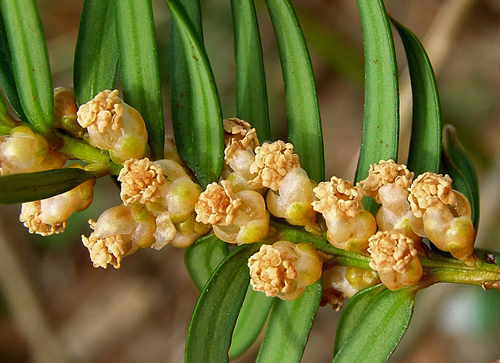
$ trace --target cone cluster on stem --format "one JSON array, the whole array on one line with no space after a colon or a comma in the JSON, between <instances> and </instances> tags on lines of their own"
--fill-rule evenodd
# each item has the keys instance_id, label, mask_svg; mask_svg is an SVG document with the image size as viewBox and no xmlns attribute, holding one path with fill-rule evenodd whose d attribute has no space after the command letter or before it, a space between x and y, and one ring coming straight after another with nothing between
<instances>
[{"instance_id":1,"label":"cone cluster on stem","mask_svg":"<svg viewBox=\"0 0 500 363\"><path fill-rule=\"evenodd\" d=\"M224 120L225 144L222 178L202 189L180 158L171 139L167 137L164 160L149 160L148 137L144 121L139 113L120 99L117 90L100 92L95 98L77 108L70 89L56 89L54 126L80 137L89 144L109 154L110 159L121 167L119 174L121 204L104 211L98 219L88 221L92 232L82 240L95 267L121 267L122 259L140 249L150 247L158 250L169 244L182 248L190 246L199 237L212 231L221 241L236 245L263 242L262 248L248 260L252 287L257 291L286 300L300 296L307 286L323 277L324 295L323 302L339 307L345 297L351 297L359 290L380 281L393 290L418 284L424 273L418 256L425 256L428 246L422 241L425 237L436 247L468 265L474 265L473 247L475 234L471 219L471 208L468 200L452 187L450 176L427 172L417 177L403 165L387 159L371 165L367 178L356 185L334 176L328 181L317 182L310 180L291 144L280 141L259 143L256 132L248 122L235 118ZM9 135L0 137L0 168L2 174L40 171L61 168L68 158L54 149L50 141L23 125L18 125ZM44 200L23 203L20 219L31 233L47 235L63 232L70 215L88 207L92 201L94 180L88 181L69 191ZM279 237L279 231L270 226L271 215L318 236L325 235L329 243L336 248L357 253L370 258L369 269L343 266L316 250L311 243L292 243ZM363 208L362 197L372 197L380 206L375 216Z\"/></svg>"}]
</instances>

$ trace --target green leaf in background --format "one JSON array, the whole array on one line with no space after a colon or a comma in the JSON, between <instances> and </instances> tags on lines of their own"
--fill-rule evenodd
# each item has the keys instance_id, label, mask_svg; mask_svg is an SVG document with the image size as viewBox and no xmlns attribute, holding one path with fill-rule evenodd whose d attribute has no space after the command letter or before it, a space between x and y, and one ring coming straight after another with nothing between
<instances>
[{"instance_id":1,"label":"green leaf in background","mask_svg":"<svg viewBox=\"0 0 500 363\"><path fill-rule=\"evenodd\" d=\"M228 361L228 351L231 340L231 335L235 325L237 317L244 300L249 282L249 271L247 266L248 258L257 251L261 244L256 243L243 245L234 250L219 266L205 286L198 300L191 321L186 342L185 363L202 363L209 362L220 363Z\"/></svg>"},{"instance_id":2,"label":"green leaf in background","mask_svg":"<svg viewBox=\"0 0 500 363\"><path fill-rule=\"evenodd\" d=\"M386 290L377 295L367 307L358 323L353 327L351 332L338 352L335 356L333 362L336 363L347 362L345 363L359 362L382 363L387 361L406 331L410 322L413 313L414 299L414 291L408 288L404 288L397 291Z\"/></svg>"},{"instance_id":3,"label":"green leaf in background","mask_svg":"<svg viewBox=\"0 0 500 363\"><path fill-rule=\"evenodd\" d=\"M96 178L96 173L77 168L63 168L39 172L14 174L0 176L0 204L12 204L45 199L63 193L76 187L85 181Z\"/></svg>"},{"instance_id":4,"label":"green leaf in background","mask_svg":"<svg viewBox=\"0 0 500 363\"><path fill-rule=\"evenodd\" d=\"M316 53L321 55L321 59L334 71L341 77L343 77L358 88L364 88L364 66L362 58L349 40L345 39L337 32L326 21L322 21L305 7L307 3L304 3L302 8L298 8L298 3L296 9L304 34L308 34L306 38L309 49Z\"/></svg>"},{"instance_id":5,"label":"green leaf in background","mask_svg":"<svg viewBox=\"0 0 500 363\"><path fill-rule=\"evenodd\" d=\"M418 175L428 171L438 173L440 166L441 142L441 110L438 90L434 73L429 59L422 45L416 36L404 26L396 20L391 18L392 23L394 24L402 40L408 61L412 90L413 108L412 129L409 154L407 165L410 171Z\"/></svg>"},{"instance_id":6,"label":"green leaf in background","mask_svg":"<svg viewBox=\"0 0 500 363\"><path fill-rule=\"evenodd\" d=\"M352 333L367 309L376 297L387 288L382 283L365 289L354 295L348 302L343 309L336 329L334 348L334 354L335 356L346 341L348 336Z\"/></svg>"},{"instance_id":7,"label":"green leaf in background","mask_svg":"<svg viewBox=\"0 0 500 363\"><path fill-rule=\"evenodd\" d=\"M364 49L365 69L365 93L361 147L359 159L356 173L355 182L359 182L367 177L370 164L389 159L397 160L399 131L399 104L397 70L393 38L385 8L382 0L357 0L358 10L361 22ZM370 210L374 208L366 208Z\"/></svg>"},{"instance_id":8,"label":"green leaf in background","mask_svg":"<svg viewBox=\"0 0 500 363\"><path fill-rule=\"evenodd\" d=\"M477 176L473 164L469 158L458 138L454 127L450 125L446 125L443 130L443 144L442 165L443 171L451 177L453 181L453 188L459 191L467 197L471 205L473 227L477 229L479 222L479 213L480 209L479 202L479 186Z\"/></svg>"},{"instance_id":9,"label":"green leaf in background","mask_svg":"<svg viewBox=\"0 0 500 363\"><path fill-rule=\"evenodd\" d=\"M276 36L285 86L285 91L288 133L288 139L294 146L294 150L299 156L301 165L307 172L310 178L318 182L324 180L324 157L322 129L314 75L307 47L297 18L289 0L266 0L266 2Z\"/></svg>"},{"instance_id":10,"label":"green leaf in background","mask_svg":"<svg viewBox=\"0 0 500 363\"><path fill-rule=\"evenodd\" d=\"M43 29L35 0L1 0L0 2L12 60L13 72L21 105L28 121L34 127L36 131L46 136L50 134L53 117L53 108L54 104L51 73Z\"/></svg>"},{"instance_id":11,"label":"green leaf in background","mask_svg":"<svg viewBox=\"0 0 500 363\"><path fill-rule=\"evenodd\" d=\"M172 21L171 26L170 76L171 112L174 135L178 151L182 159L190 166L194 165L193 130L192 120L193 118L193 106L191 82L186 59L186 54L184 50L183 43L176 25ZM201 13L199 0L180 0L200 39L203 39L201 17Z\"/></svg>"},{"instance_id":12,"label":"green leaf in background","mask_svg":"<svg viewBox=\"0 0 500 363\"><path fill-rule=\"evenodd\" d=\"M190 246L185 250L184 257L186 267L190 275L198 290L201 292L206 283L209 279L213 272L224 258L226 258L229 253L227 245L213 234L210 234L199 238Z\"/></svg>"},{"instance_id":13,"label":"green leaf in background","mask_svg":"<svg viewBox=\"0 0 500 363\"><path fill-rule=\"evenodd\" d=\"M244 353L255 340L264 325L274 300L273 298L268 298L265 294L254 291L249 285L244 301L237 319L232 338L229 353L230 358L232 359ZM215 269L228 254L228 249L226 244L219 240L214 234L210 234L197 239L194 244L187 248L184 255L185 264L190 275L199 291L201 292Z\"/></svg>"},{"instance_id":14,"label":"green leaf in background","mask_svg":"<svg viewBox=\"0 0 500 363\"><path fill-rule=\"evenodd\" d=\"M93 98L100 92L107 89L113 90L114 86L118 61L118 48L116 30L116 21L115 0L84 0L75 51L73 80L76 101L78 105L84 104Z\"/></svg>"},{"instance_id":15,"label":"green leaf in background","mask_svg":"<svg viewBox=\"0 0 500 363\"><path fill-rule=\"evenodd\" d=\"M256 362L261 363L273 363L277 362L284 363L299 362L301 358L316 314L318 309L322 294L321 279L309 286L300 297L294 300L290 301L277 300L273 306L266 330Z\"/></svg>"},{"instance_id":16,"label":"green leaf in background","mask_svg":"<svg viewBox=\"0 0 500 363\"><path fill-rule=\"evenodd\" d=\"M271 140L265 75L259 29L253 0L231 0L232 8L235 45L237 117L249 122L256 130L260 142Z\"/></svg>"},{"instance_id":17,"label":"green leaf in background","mask_svg":"<svg viewBox=\"0 0 500 363\"><path fill-rule=\"evenodd\" d=\"M3 17L0 10L0 85L8 101L21 120L27 121L27 119L22 108L17 91L12 67L12 63Z\"/></svg>"},{"instance_id":18,"label":"green leaf in background","mask_svg":"<svg viewBox=\"0 0 500 363\"><path fill-rule=\"evenodd\" d=\"M193 135L191 145L178 145L178 147L193 147L193 161L185 160L195 174L203 189L210 183L218 180L222 169L224 140L221 105L215 81L208 57L199 34L182 4L177 0L166 0L183 47L191 85L192 117L191 121ZM190 142L187 138L184 142Z\"/></svg>"},{"instance_id":19,"label":"green leaf in background","mask_svg":"<svg viewBox=\"0 0 500 363\"><path fill-rule=\"evenodd\" d=\"M251 345L254 342L261 331L266 321L270 311L276 298L268 297L263 293L254 291L251 285L249 286L233 332L229 354L230 359L236 358L245 352Z\"/></svg>"},{"instance_id":20,"label":"green leaf in background","mask_svg":"<svg viewBox=\"0 0 500 363\"><path fill-rule=\"evenodd\" d=\"M148 143L151 149L151 158L156 159L163 159L165 133L162 98L158 62L157 48L151 0L118 0L116 4L116 13L119 50L119 67L124 101L139 111L143 117L147 128L149 138Z\"/></svg>"}]
</instances>

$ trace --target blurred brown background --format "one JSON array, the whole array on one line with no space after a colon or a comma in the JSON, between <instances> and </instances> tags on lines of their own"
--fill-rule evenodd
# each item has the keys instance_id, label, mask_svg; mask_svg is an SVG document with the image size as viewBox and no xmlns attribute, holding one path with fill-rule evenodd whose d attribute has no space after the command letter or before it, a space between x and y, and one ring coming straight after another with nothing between
<instances>
[{"instance_id":1,"label":"blurred brown background","mask_svg":"<svg viewBox=\"0 0 500 363\"><path fill-rule=\"evenodd\" d=\"M197 293L183 265L183 251L168 246L161 251L145 250L126 258L120 270L93 268L79 235L90 233L86 222L90 217L96 219L103 210L119 203L119 192L108 179L98 181L93 205L86 211L72 217L65 234L47 238L31 236L18 221L19 206L1 206L0 214L0 362L182 362L186 334ZM500 132L500 2L493 0L386 0L386 7L390 13L414 31L424 43L436 71L441 97L444 122L455 126L476 165L481 185L482 204L480 233L477 242L479 246L500 250L500 241L495 219L499 212ZM354 0L294 0L294 5L301 21L313 60L324 128L327 178L336 175L352 180L360 141L363 99L363 69L361 33ZM500 292L482 291L479 287L442 285L431 288L417 295L416 310L411 326L391 361L412 363L423 362L491 362L500 358ZM235 116L234 63L230 1L202 1L205 41L220 91L225 118ZM41 0L38 3L46 33L55 86L71 86L73 57L82 0L63 1ZM282 126L285 118L281 72L272 30L263 1L256 1L266 61L271 117ZM338 313L327 307L320 310L304 356L303 362L330 362ZM164 87L166 123L169 124L168 67L169 15L165 2L153 0ZM402 45L395 34L401 73L402 116L401 155L400 161L404 162L409 118L411 104ZM236 362L253 362L259 346L255 345L248 353ZM287 132L280 126L273 129L277 137L284 138Z\"/></svg>"}]
</instances>

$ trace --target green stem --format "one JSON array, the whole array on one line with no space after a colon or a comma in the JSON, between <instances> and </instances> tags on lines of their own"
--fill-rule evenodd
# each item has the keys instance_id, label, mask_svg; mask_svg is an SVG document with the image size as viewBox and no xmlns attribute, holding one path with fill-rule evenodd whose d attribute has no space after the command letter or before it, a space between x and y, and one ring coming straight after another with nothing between
<instances>
[{"instance_id":1,"label":"green stem","mask_svg":"<svg viewBox=\"0 0 500 363\"><path fill-rule=\"evenodd\" d=\"M294 243L311 243L317 250L333 256L340 263L347 266L359 267L368 269L370 258L357 253L340 249L333 246L323 237L317 236L283 223L277 221L271 220L271 225L279 231L278 233L280 238Z\"/></svg>"},{"instance_id":2,"label":"green stem","mask_svg":"<svg viewBox=\"0 0 500 363\"><path fill-rule=\"evenodd\" d=\"M424 277L416 289L425 288L440 282L468 284L480 285L486 288L495 288L500 289L500 266L488 263L477 256L475 266L469 266L456 259L446 257L432 251L428 251L427 257L420 256L420 261L424 270ZM369 264L370 258L354 252L347 251L334 247L323 237L313 235L298 228L290 226L281 222L271 220L271 225L278 230L278 234L279 238L295 243L311 243L317 250L332 256L339 265L357 267L366 269L370 269Z\"/></svg>"},{"instance_id":3,"label":"green stem","mask_svg":"<svg viewBox=\"0 0 500 363\"><path fill-rule=\"evenodd\" d=\"M109 163L110 161L109 155L105 152L92 146L81 140L59 131L55 131L55 139L51 140L56 146L56 150L72 158L79 159L85 162L90 163L100 162L101 163Z\"/></svg>"},{"instance_id":4,"label":"green stem","mask_svg":"<svg viewBox=\"0 0 500 363\"><path fill-rule=\"evenodd\" d=\"M348 257L342 256L336 256L332 259L336 262L337 265L353 267L361 268L366 269L371 269L369 265L369 261L365 261L360 259L356 259Z\"/></svg>"},{"instance_id":5,"label":"green stem","mask_svg":"<svg viewBox=\"0 0 500 363\"><path fill-rule=\"evenodd\" d=\"M473 270L443 267L445 268L436 268L429 271L426 277L438 282L456 283L467 284L480 285L486 288L500 288L500 272L495 272L480 270Z\"/></svg>"},{"instance_id":6,"label":"green stem","mask_svg":"<svg viewBox=\"0 0 500 363\"><path fill-rule=\"evenodd\" d=\"M462 269L466 270L471 269L475 269L475 267L470 266L466 265L460 261L455 259L446 258L437 254L432 254L425 257L420 256L420 261L423 268L426 269L438 268L445 267ZM433 257L439 256L437 259Z\"/></svg>"}]
</instances>

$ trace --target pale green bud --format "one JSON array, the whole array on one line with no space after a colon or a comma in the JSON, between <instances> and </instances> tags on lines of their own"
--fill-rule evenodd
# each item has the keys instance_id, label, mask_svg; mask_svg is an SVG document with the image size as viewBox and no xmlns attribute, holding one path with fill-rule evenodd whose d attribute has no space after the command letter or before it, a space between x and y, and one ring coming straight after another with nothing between
<instances>
[{"instance_id":1,"label":"pale green bud","mask_svg":"<svg viewBox=\"0 0 500 363\"><path fill-rule=\"evenodd\" d=\"M28 228L30 233L35 233L44 236L61 233L65 230L69 217L74 213L84 210L92 203L93 197L93 187L96 180L89 180L66 192L49 198L38 201L23 203L21 208L20 221Z\"/></svg>"},{"instance_id":2,"label":"pale green bud","mask_svg":"<svg viewBox=\"0 0 500 363\"><path fill-rule=\"evenodd\" d=\"M281 182L277 192L270 190L267 195L267 206L270 213L277 217L286 219L288 223L295 225L304 226L307 231L317 234L321 233L319 226L316 223L316 213L313 208L312 203L315 199L313 191L313 186L305 170L301 168L292 168L286 175Z\"/></svg>"},{"instance_id":3,"label":"pale green bud","mask_svg":"<svg viewBox=\"0 0 500 363\"><path fill-rule=\"evenodd\" d=\"M49 151L49 144L45 138L39 134L35 134L28 126L19 126L12 129L10 136L5 136L0 139L0 167L2 174L25 173L40 171L45 169L41 166Z\"/></svg>"},{"instance_id":4,"label":"pale green bud","mask_svg":"<svg viewBox=\"0 0 500 363\"><path fill-rule=\"evenodd\" d=\"M365 288L373 285L380 281L377 273L372 270L354 267L337 265L333 263L325 265L322 277L323 285L322 305L330 304L337 312L342 306L345 298L351 298L359 291Z\"/></svg>"}]
</instances>

